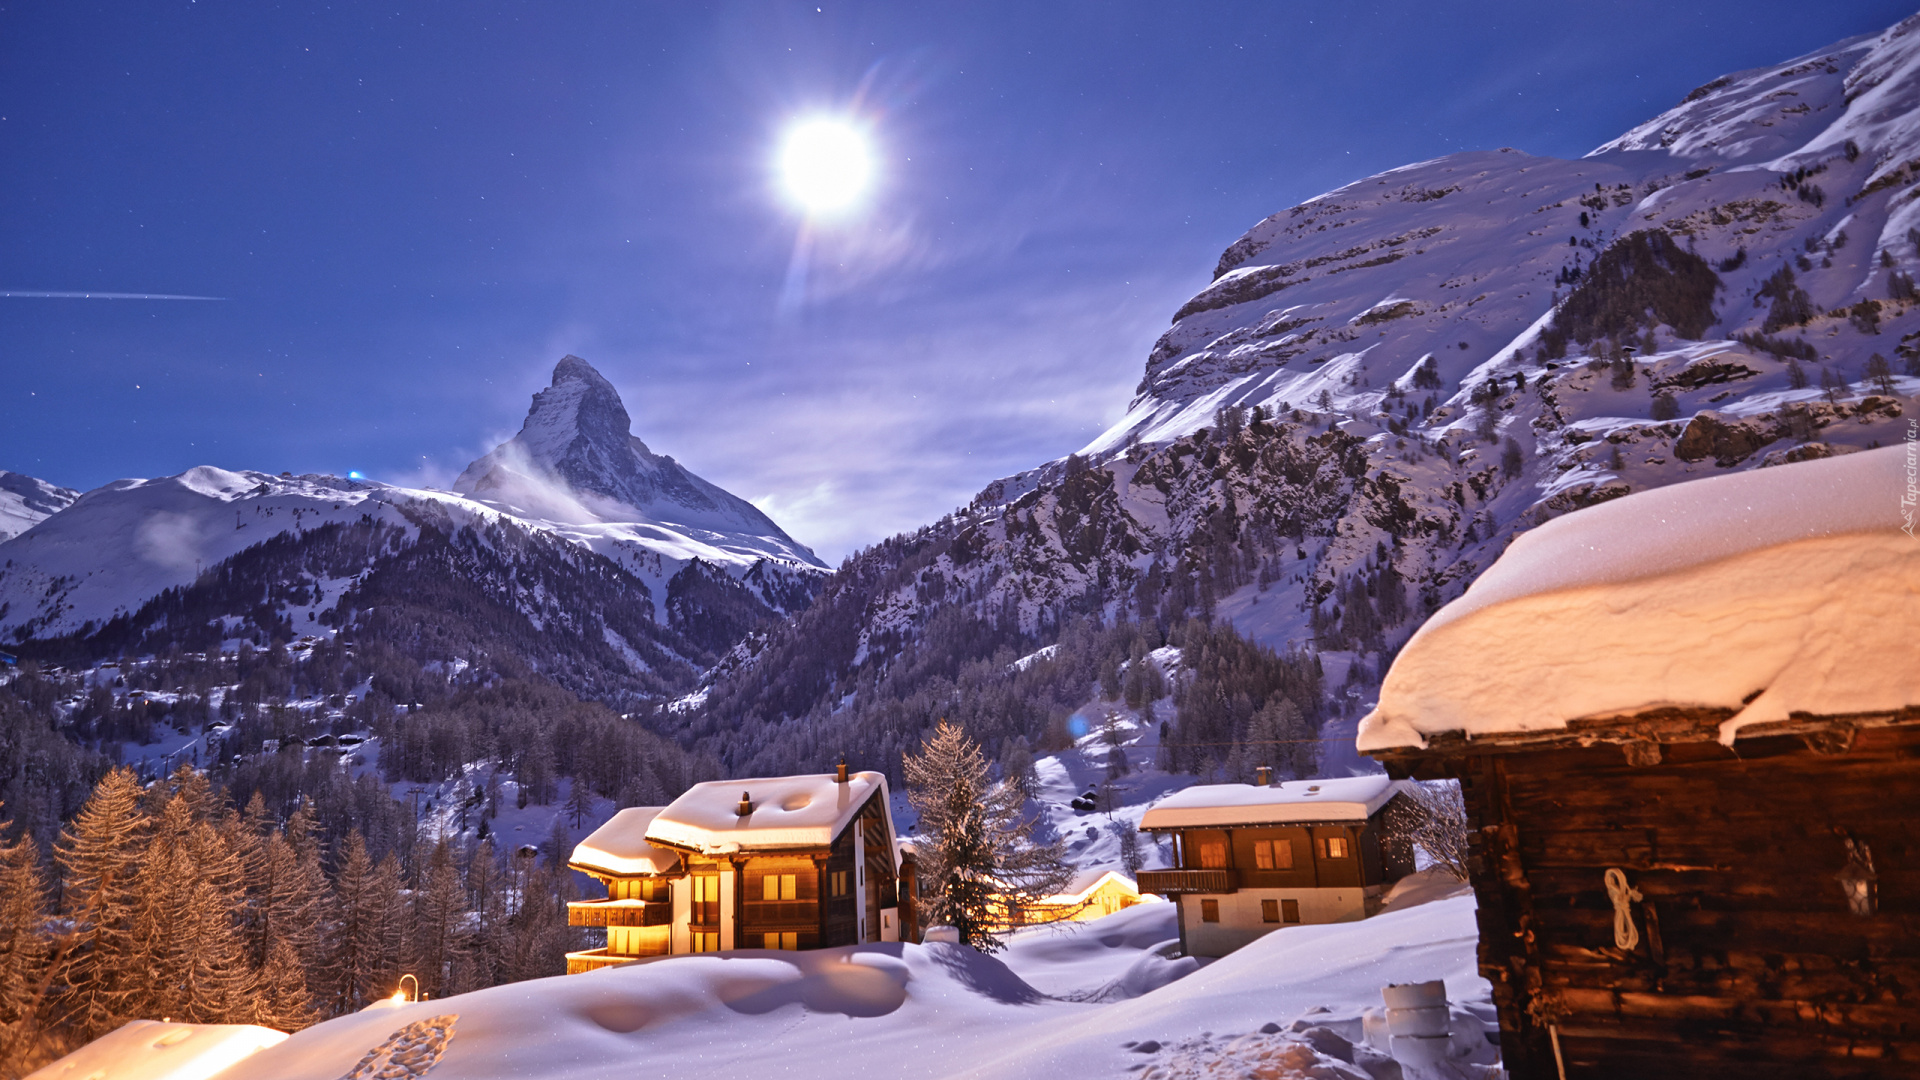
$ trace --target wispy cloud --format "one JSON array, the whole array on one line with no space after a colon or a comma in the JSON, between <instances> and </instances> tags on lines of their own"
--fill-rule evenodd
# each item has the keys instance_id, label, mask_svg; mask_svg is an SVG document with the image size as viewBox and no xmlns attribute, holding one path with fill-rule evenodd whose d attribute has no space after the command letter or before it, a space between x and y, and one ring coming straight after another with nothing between
<instances>
[{"instance_id":1,"label":"wispy cloud","mask_svg":"<svg viewBox=\"0 0 1920 1080\"><path fill-rule=\"evenodd\" d=\"M30 290L0 290L0 297L15 298L72 299L141 300L181 300L222 301L229 298L194 295L137 293Z\"/></svg>"}]
</instances>

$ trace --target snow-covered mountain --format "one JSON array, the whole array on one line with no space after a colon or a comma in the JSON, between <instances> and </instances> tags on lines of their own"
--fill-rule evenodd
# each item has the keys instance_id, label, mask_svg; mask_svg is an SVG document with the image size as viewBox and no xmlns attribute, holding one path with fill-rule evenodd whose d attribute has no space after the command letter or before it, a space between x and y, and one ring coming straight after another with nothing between
<instances>
[{"instance_id":1,"label":"snow-covered mountain","mask_svg":"<svg viewBox=\"0 0 1920 1080\"><path fill-rule=\"evenodd\" d=\"M827 569L811 550L797 543L756 507L693 474L671 457L655 455L630 431L631 421L615 388L584 359L569 354L555 366L550 387L536 394L520 433L468 466L453 485L456 492L495 503L521 517L584 526L612 523L641 526L630 537L638 545L662 551L676 532L686 539L679 549L712 559L704 547L726 553L726 562L767 558Z\"/></svg>"},{"instance_id":2,"label":"snow-covered mountain","mask_svg":"<svg viewBox=\"0 0 1920 1080\"><path fill-rule=\"evenodd\" d=\"M1579 159L1561 160L1505 149L1457 154L1373 175L1265 218L1224 250L1210 284L1182 307L1154 347L1126 416L1077 454L989 485L966 509L867 551L834 579L791 643L773 642L782 674L743 672L710 698L760 718L839 710L887 670L890 656L957 606L1037 632L1083 611L1178 623L1191 615L1227 618L1260 642L1322 653L1336 715L1365 702L1392 650L1424 616L1458 593L1522 531L1581 506L1690 478L1891 444L1909 437L1920 374L1920 15L1892 27L1773 66L1711 80L1673 109Z\"/></svg>"},{"instance_id":3,"label":"snow-covered mountain","mask_svg":"<svg viewBox=\"0 0 1920 1080\"><path fill-rule=\"evenodd\" d=\"M0 470L0 542L20 534L73 502L79 493L24 474Z\"/></svg>"},{"instance_id":4,"label":"snow-covered mountain","mask_svg":"<svg viewBox=\"0 0 1920 1080\"><path fill-rule=\"evenodd\" d=\"M474 464L461 479L472 495L328 476L271 474L203 466L172 477L116 481L79 496L21 477L39 516L34 529L0 544L0 639L15 643L66 639L78 658L205 637L182 620L221 620L224 640L339 631L365 619L376 587L388 612L412 602L408 594L499 578L501 587L476 600L499 608L487 617L526 623L526 632L483 635L497 649L546 633L550 652L558 623L571 621L587 652L605 652L576 683L604 690L629 675L636 693L679 690L756 626L809 603L826 573L817 558L757 510L633 440L619 395L584 361L569 356L556 370L553 386L537 396L522 435ZM444 623L440 649L479 641L468 626L477 614L444 606L423 616ZM436 569L385 575L381 570L424 558ZM347 536L364 538L366 549L355 555ZM472 658L420 655L422 662ZM543 666L574 662L555 654Z\"/></svg>"}]
</instances>

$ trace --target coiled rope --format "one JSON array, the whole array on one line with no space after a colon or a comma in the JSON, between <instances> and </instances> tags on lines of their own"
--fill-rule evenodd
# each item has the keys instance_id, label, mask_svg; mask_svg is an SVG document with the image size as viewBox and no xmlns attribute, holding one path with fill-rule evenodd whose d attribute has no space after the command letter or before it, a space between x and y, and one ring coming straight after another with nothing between
<instances>
[{"instance_id":1,"label":"coiled rope","mask_svg":"<svg viewBox=\"0 0 1920 1080\"><path fill-rule=\"evenodd\" d=\"M1630 886L1624 872L1617 868L1608 868L1604 874L1604 881L1614 909L1614 941L1620 950L1631 952L1638 946L1640 936L1633 920L1629 903L1643 899L1642 893Z\"/></svg>"}]
</instances>

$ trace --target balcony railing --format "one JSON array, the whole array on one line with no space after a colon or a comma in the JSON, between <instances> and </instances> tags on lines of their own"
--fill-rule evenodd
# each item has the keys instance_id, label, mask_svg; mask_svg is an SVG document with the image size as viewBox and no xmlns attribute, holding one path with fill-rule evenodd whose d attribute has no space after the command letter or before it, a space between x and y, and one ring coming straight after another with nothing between
<instances>
[{"instance_id":1,"label":"balcony railing","mask_svg":"<svg viewBox=\"0 0 1920 1080\"><path fill-rule=\"evenodd\" d=\"M568 905L568 922L570 926L593 927L638 927L668 925L672 922L671 904L665 901L599 900L570 901Z\"/></svg>"},{"instance_id":2,"label":"balcony railing","mask_svg":"<svg viewBox=\"0 0 1920 1080\"><path fill-rule=\"evenodd\" d=\"M1139 872L1137 888L1142 893L1175 894L1207 893L1212 894L1223 894L1235 892L1237 888L1237 876L1232 869L1181 869L1177 870L1144 870Z\"/></svg>"},{"instance_id":3,"label":"balcony railing","mask_svg":"<svg viewBox=\"0 0 1920 1080\"><path fill-rule=\"evenodd\" d=\"M601 968L632 962L636 958L609 954L603 949L566 953L567 974L577 974Z\"/></svg>"}]
</instances>

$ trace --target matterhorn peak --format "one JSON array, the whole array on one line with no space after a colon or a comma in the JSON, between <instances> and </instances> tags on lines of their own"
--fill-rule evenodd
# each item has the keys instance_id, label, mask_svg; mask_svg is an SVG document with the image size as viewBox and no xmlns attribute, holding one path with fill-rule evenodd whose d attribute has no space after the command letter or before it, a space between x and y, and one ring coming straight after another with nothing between
<instances>
[{"instance_id":1,"label":"matterhorn peak","mask_svg":"<svg viewBox=\"0 0 1920 1080\"><path fill-rule=\"evenodd\" d=\"M454 491L505 505L518 514L569 524L642 523L766 541L776 554L818 565L817 556L791 539L771 519L749 503L691 473L672 458L655 454L631 432L631 420L615 387L585 359L569 354L556 363L549 386L535 394L520 433L468 466L455 482Z\"/></svg>"}]
</instances>

